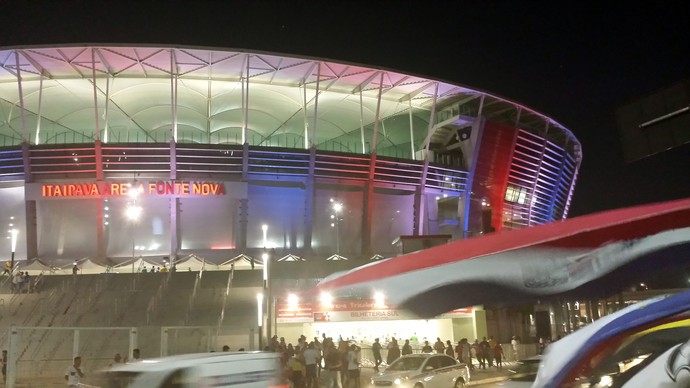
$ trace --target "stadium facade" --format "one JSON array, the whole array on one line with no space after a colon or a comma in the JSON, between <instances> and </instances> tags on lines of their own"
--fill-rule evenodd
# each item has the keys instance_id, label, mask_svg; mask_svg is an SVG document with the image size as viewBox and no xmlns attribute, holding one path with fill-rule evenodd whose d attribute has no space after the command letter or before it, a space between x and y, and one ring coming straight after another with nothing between
<instances>
[{"instance_id":1,"label":"stadium facade","mask_svg":"<svg viewBox=\"0 0 690 388\"><path fill-rule=\"evenodd\" d=\"M566 218L582 157L580 144L572 133L554 120L527 107L486 92L440 80L370 66L270 53L193 47L107 46L15 47L0 49L0 182L1 216L10 230L18 230L16 248L11 248L9 234L4 252L16 251L17 259L74 259L88 257L98 260L148 256L177 258L190 254L211 259L257 256L269 247L279 260L364 259L395 256L399 250L393 242L401 236L450 235L452 239L466 238L495 230L521 228ZM128 209L141 209L137 221L125 217Z\"/></svg>"}]
</instances>

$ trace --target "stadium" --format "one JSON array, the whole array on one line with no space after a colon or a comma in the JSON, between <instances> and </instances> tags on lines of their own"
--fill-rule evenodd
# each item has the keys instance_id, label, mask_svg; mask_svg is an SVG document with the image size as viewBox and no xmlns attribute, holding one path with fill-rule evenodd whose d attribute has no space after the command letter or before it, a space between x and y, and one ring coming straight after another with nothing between
<instances>
[{"instance_id":1,"label":"stadium","mask_svg":"<svg viewBox=\"0 0 690 388\"><path fill-rule=\"evenodd\" d=\"M440 80L372 66L271 53L200 47L105 46L10 47L0 49L0 197L4 205L0 212L9 228L4 253L25 266L37 261L55 271L85 262L101 264L107 273L120 266L136 273L144 265L169 267L193 258L203 270L231 263L234 269L266 268L265 259L275 263L270 276L276 295L284 290L305 288L331 273L402 253L404 240L415 240L419 250L435 242L469 238L498 230L523 228L566 218L582 158L581 144L568 129L541 113L491 93ZM280 301L273 303L273 325L278 330L282 322L291 337L315 321L298 317L279 319ZM458 312L459 319L473 313Z\"/></svg>"}]
</instances>

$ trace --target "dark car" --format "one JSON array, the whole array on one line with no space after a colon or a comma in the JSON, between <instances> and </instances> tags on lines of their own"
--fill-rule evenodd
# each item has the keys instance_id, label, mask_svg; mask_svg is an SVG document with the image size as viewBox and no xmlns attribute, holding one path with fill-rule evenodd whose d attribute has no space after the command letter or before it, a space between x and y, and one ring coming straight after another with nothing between
<instances>
[{"instance_id":1,"label":"dark car","mask_svg":"<svg viewBox=\"0 0 690 388\"><path fill-rule=\"evenodd\" d=\"M515 388L525 388L532 387L537 375L542 358L542 356L538 355L518 361L512 369L507 369L512 373L506 380L488 384L481 384L481 387L491 388L492 387Z\"/></svg>"}]
</instances>

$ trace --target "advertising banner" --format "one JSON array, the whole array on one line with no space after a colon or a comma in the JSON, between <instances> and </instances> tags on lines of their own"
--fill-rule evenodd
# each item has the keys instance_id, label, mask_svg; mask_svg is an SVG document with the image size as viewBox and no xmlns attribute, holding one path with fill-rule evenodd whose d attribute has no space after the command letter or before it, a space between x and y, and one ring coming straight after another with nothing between
<instances>
[{"instance_id":1,"label":"advertising banner","mask_svg":"<svg viewBox=\"0 0 690 388\"><path fill-rule=\"evenodd\" d=\"M373 300L336 300L329 306L324 306L320 303L302 302L291 305L280 299L276 302L276 322L281 323L339 322L390 320L403 320L420 319L414 314L405 310L393 308L384 304L380 304ZM472 316L472 308L454 310L446 314L445 318Z\"/></svg>"}]
</instances>

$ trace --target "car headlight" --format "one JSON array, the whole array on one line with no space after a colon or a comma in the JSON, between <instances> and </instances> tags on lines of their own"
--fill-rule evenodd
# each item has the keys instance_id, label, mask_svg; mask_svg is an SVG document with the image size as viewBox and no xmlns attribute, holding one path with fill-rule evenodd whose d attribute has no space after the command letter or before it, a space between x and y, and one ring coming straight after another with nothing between
<instances>
[{"instance_id":1,"label":"car headlight","mask_svg":"<svg viewBox=\"0 0 690 388\"><path fill-rule=\"evenodd\" d=\"M404 376L394 379L393 383L396 385L400 385L401 384L405 381L409 379L409 377L407 376Z\"/></svg>"}]
</instances>

